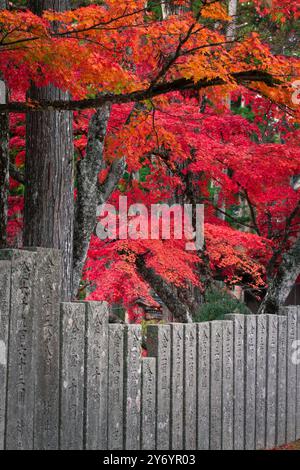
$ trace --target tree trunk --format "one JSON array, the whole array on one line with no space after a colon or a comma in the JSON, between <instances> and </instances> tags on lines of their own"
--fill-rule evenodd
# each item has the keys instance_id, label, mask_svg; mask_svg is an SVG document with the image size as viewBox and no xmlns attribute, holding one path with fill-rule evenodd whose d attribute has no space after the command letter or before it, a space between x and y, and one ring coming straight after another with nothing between
<instances>
[{"instance_id":1,"label":"tree trunk","mask_svg":"<svg viewBox=\"0 0 300 470\"><path fill-rule=\"evenodd\" d=\"M9 177L9 155L8 151L9 129L8 113L4 113L0 115L0 248L6 247L7 241L7 225L8 203ZM6 102L6 89L4 81L0 91L1 95L0 98L0 102L2 103ZM0 10L6 9L7 5L7 0L0 0ZM0 78L1 81L1 75Z\"/></svg>"},{"instance_id":2,"label":"tree trunk","mask_svg":"<svg viewBox=\"0 0 300 470\"><path fill-rule=\"evenodd\" d=\"M272 314L278 314L280 306L283 306L297 279L300 273L300 236L290 250L284 254L283 259L277 272L274 278L271 282L267 290L267 293L260 307L259 312L261 314L265 313Z\"/></svg>"},{"instance_id":3,"label":"tree trunk","mask_svg":"<svg viewBox=\"0 0 300 470\"><path fill-rule=\"evenodd\" d=\"M77 183L77 196L75 210L74 237L73 276L73 296L76 297L79 288L83 270L86 259L91 237L97 222L97 206L106 203L118 184L125 171L126 163L125 157L113 161L110 167L104 183L100 185L98 181L99 172L107 166L104 157L104 147L108 121L110 116L111 108L110 104L105 104L97 110L90 120L88 132L88 140L85 157L80 162L78 166ZM133 107L126 121L126 125L144 108L144 104L136 103Z\"/></svg>"},{"instance_id":4,"label":"tree trunk","mask_svg":"<svg viewBox=\"0 0 300 470\"><path fill-rule=\"evenodd\" d=\"M174 2L174 0L165 0L161 2L162 13L163 19L167 18L168 16L180 13L191 9L191 4L188 8L186 5L179 5Z\"/></svg>"},{"instance_id":5,"label":"tree trunk","mask_svg":"<svg viewBox=\"0 0 300 470\"><path fill-rule=\"evenodd\" d=\"M24 245L30 247L36 246L61 249L63 262L63 282L62 291L64 300L70 300L72 291L73 228L74 218L73 163L74 159L73 138L73 116L71 111L39 111L27 114L26 125L26 155L25 178L26 183L25 196L24 225ZM69 94L61 91L52 85L41 88L32 85L28 97L34 100L69 100ZM33 0L29 2L30 9L36 14L41 15L43 10L50 9L58 11L63 11L69 9L69 0L43 0L38 2Z\"/></svg>"},{"instance_id":6,"label":"tree trunk","mask_svg":"<svg viewBox=\"0 0 300 470\"><path fill-rule=\"evenodd\" d=\"M144 260L142 256L141 256L136 259L136 264L138 272L143 279L148 283L172 313L178 322L187 323L192 323L193 312L189 308L178 296L175 289L174 289L165 281L151 268L147 267Z\"/></svg>"},{"instance_id":7,"label":"tree trunk","mask_svg":"<svg viewBox=\"0 0 300 470\"><path fill-rule=\"evenodd\" d=\"M96 214L98 205L105 203L115 189L124 172L125 160L115 160L111 166L105 182L99 188L98 179L99 172L106 167L103 154L107 126L110 114L111 106L107 104L98 109L93 116L89 124L88 139L85 157L80 162L78 166L77 183L77 194L75 214L74 243L73 276L73 296L76 296L79 286L83 269L86 259L91 237L97 222Z\"/></svg>"},{"instance_id":8,"label":"tree trunk","mask_svg":"<svg viewBox=\"0 0 300 470\"><path fill-rule=\"evenodd\" d=\"M238 0L229 0L228 9L228 15L232 17L232 20L228 25L226 34L227 40L232 41L236 40L236 29L237 23L236 19L238 4Z\"/></svg>"}]
</instances>

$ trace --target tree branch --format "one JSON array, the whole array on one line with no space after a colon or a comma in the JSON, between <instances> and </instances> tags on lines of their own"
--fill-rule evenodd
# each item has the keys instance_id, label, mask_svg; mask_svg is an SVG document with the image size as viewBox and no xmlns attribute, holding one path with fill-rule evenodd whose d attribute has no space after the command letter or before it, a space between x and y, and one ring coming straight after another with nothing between
<instances>
[{"instance_id":1,"label":"tree branch","mask_svg":"<svg viewBox=\"0 0 300 470\"><path fill-rule=\"evenodd\" d=\"M275 267L277 262L283 251L290 235L290 231L291 225L295 217L299 214L300 208L300 200L299 200L294 209L289 215L286 219L284 233L281 241L278 247L274 252L270 260L266 269L268 276L269 277L272 273Z\"/></svg>"},{"instance_id":2,"label":"tree branch","mask_svg":"<svg viewBox=\"0 0 300 470\"><path fill-rule=\"evenodd\" d=\"M201 89L214 86L221 86L226 84L225 80L221 78L207 79L203 79L195 83L192 79L180 78L173 81L156 84L145 89L123 94L107 93L101 94L95 98L88 98L80 100L60 101L62 100L45 101L12 102L0 105L0 113L9 112L21 112L23 113L37 111L45 109L60 110L78 110L92 108L98 108L108 103L113 104L117 104L143 101L164 94L175 91L179 91L193 89ZM255 70L245 72L231 73L231 77L239 84L245 85L249 82L262 82L271 87L283 83L267 72Z\"/></svg>"},{"instance_id":3,"label":"tree branch","mask_svg":"<svg viewBox=\"0 0 300 470\"><path fill-rule=\"evenodd\" d=\"M104 183L98 186L98 198L99 204L105 203L109 198L115 189L122 176L124 173L126 165L126 161L124 157L123 159L114 160L109 170L108 174Z\"/></svg>"},{"instance_id":4,"label":"tree branch","mask_svg":"<svg viewBox=\"0 0 300 470\"><path fill-rule=\"evenodd\" d=\"M25 178L24 173L19 170L16 166L11 163L9 163L9 169L10 175L13 179L22 184L25 184Z\"/></svg>"},{"instance_id":5,"label":"tree branch","mask_svg":"<svg viewBox=\"0 0 300 470\"><path fill-rule=\"evenodd\" d=\"M258 314L278 314L280 306L283 306L300 273L300 236L298 236L297 240L287 253L283 254L282 260L274 277L271 281L267 291L267 293L261 305Z\"/></svg>"},{"instance_id":6,"label":"tree branch","mask_svg":"<svg viewBox=\"0 0 300 470\"><path fill-rule=\"evenodd\" d=\"M141 255L137 257L136 264L138 272L143 279L149 284L164 303L173 314L177 321L184 323L192 323L192 313L189 309L187 305L180 300L171 286L165 281L151 268L147 267L143 256Z\"/></svg>"}]
</instances>

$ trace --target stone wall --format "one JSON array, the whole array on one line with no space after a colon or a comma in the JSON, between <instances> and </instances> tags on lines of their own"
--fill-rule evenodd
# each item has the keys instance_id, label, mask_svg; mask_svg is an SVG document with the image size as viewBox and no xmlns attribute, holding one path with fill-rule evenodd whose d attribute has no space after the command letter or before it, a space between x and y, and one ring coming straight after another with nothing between
<instances>
[{"instance_id":1,"label":"stone wall","mask_svg":"<svg viewBox=\"0 0 300 470\"><path fill-rule=\"evenodd\" d=\"M0 250L0 449L144 449L148 450L241 449L271 448L300 438L300 364L296 365L295 340L300 340L300 309L296 307L284 307L280 315L228 315L226 320L187 325L177 323L148 327L148 358L141 357L141 326L108 324L108 307L106 303L88 302L60 303L60 256L56 250L37 249L32 251L20 250Z\"/></svg>"}]
</instances>

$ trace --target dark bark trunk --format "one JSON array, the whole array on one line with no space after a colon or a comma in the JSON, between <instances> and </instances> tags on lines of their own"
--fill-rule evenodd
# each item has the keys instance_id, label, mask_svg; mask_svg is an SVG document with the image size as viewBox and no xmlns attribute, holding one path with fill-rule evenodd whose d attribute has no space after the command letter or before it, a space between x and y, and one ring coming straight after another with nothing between
<instances>
[{"instance_id":1,"label":"dark bark trunk","mask_svg":"<svg viewBox=\"0 0 300 470\"><path fill-rule=\"evenodd\" d=\"M190 10L192 6L192 2L191 1L189 6L185 5L179 5L174 2L174 0L165 0L161 2L162 8L163 18L167 18L169 16L174 14L178 14L182 12Z\"/></svg>"},{"instance_id":2,"label":"dark bark trunk","mask_svg":"<svg viewBox=\"0 0 300 470\"><path fill-rule=\"evenodd\" d=\"M270 283L265 297L260 307L259 312L261 314L265 313L272 314L278 314L280 306L283 306L297 279L300 273L300 236L293 246L288 252L284 254L282 261L274 278Z\"/></svg>"},{"instance_id":3,"label":"dark bark trunk","mask_svg":"<svg viewBox=\"0 0 300 470\"><path fill-rule=\"evenodd\" d=\"M66 10L71 9L71 4L70 0L29 0L28 4L28 8L35 14L41 16L44 10L52 10L60 12Z\"/></svg>"},{"instance_id":4,"label":"dark bark trunk","mask_svg":"<svg viewBox=\"0 0 300 470\"><path fill-rule=\"evenodd\" d=\"M73 230L74 216L73 171L74 152L73 147L73 117L70 111L52 111L27 112L26 129L26 156L25 179L26 183L24 219L24 245L30 247L35 246L57 248L61 250L63 261L63 300L71 299L72 289ZM41 89L32 84L28 98L35 100L69 100L69 94L50 85ZM68 0L44 0L42 1L30 1L29 6L34 13L41 15L42 11L48 9L59 11L67 10L70 6Z\"/></svg>"},{"instance_id":5,"label":"dark bark trunk","mask_svg":"<svg viewBox=\"0 0 300 470\"><path fill-rule=\"evenodd\" d=\"M5 247L7 243L7 226L8 204L9 176L9 155L8 150L9 130L8 113L2 113L0 116L0 249ZM6 91L5 86L1 90L1 102L6 101ZM0 0L0 10L7 8L7 0Z\"/></svg>"},{"instance_id":6,"label":"dark bark trunk","mask_svg":"<svg viewBox=\"0 0 300 470\"><path fill-rule=\"evenodd\" d=\"M172 313L178 322L187 323L192 323L193 312L189 308L185 302L182 302L176 293L176 290L174 289L165 281L152 269L147 267L145 263L144 258L141 256L137 258L136 264L138 272L143 279L148 283Z\"/></svg>"}]
</instances>

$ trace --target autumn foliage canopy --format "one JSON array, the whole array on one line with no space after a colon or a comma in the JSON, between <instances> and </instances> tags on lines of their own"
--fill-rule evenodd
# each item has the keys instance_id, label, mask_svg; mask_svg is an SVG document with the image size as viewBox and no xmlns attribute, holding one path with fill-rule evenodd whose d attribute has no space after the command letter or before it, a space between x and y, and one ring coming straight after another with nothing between
<instances>
[{"instance_id":1,"label":"autumn foliage canopy","mask_svg":"<svg viewBox=\"0 0 300 470\"><path fill-rule=\"evenodd\" d=\"M204 292L207 279L221 279L231 285L239 284L254 290L264 287L280 262L280 257L298 235L300 195L296 182L300 171L300 152L299 107L292 98L296 94L292 84L300 77L300 61L295 55L273 54L271 46L261 41L259 33L254 30L232 41L225 32L234 19L228 16L226 2L206 1L200 2L178 1L179 13L162 17L155 8L145 7L145 0L108 0L102 5L94 4L61 13L47 11L40 17L25 9L0 10L0 72L9 89L10 121L10 156L14 166L22 172L25 162L25 110L47 106L27 99L26 93L32 81L40 87L50 83L71 93L70 109L74 109L74 132L75 158L77 162L85 158L89 122L97 104L109 102L112 106L105 143L106 168L99 173L99 185L105 181L110 165L117 159L126 158L126 169L109 201L117 206L119 195L126 195L129 203L141 202L149 207L151 203L175 201L195 202L205 204L205 249L200 252L186 252L182 240L125 240L101 241L93 234L85 267L83 286L89 285L90 298L123 303L130 307L140 297L151 299L151 287L138 268L140 259L165 281L179 289L193 284ZM266 2L255 0L252 7L260 18L268 17L278 29L299 17L299 1L280 1ZM22 230L23 184L10 177L9 239L11 244L17 244Z\"/></svg>"}]
</instances>

